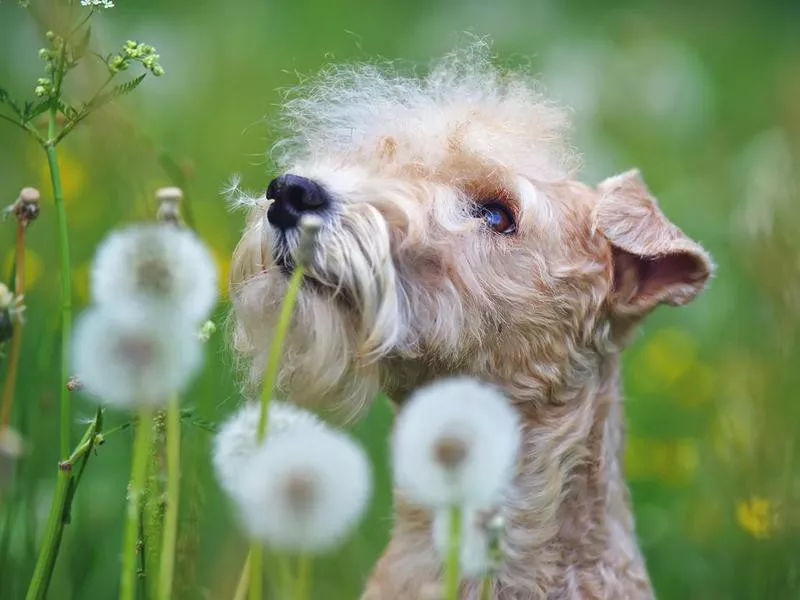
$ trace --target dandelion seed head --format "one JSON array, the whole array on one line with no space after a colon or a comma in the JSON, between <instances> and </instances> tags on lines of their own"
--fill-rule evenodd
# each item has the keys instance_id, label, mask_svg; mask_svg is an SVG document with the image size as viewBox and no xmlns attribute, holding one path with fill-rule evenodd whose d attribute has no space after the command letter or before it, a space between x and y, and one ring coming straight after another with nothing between
<instances>
[{"instance_id":1,"label":"dandelion seed head","mask_svg":"<svg viewBox=\"0 0 800 600\"><path fill-rule=\"evenodd\" d=\"M110 405L125 408L141 405L159 406L184 389L201 364L201 343L197 337L194 324L175 315L153 314L129 303L124 308L116 307L112 310L104 306L93 307L85 312L77 323L72 343L74 370L85 391Z\"/></svg>"},{"instance_id":2,"label":"dandelion seed head","mask_svg":"<svg viewBox=\"0 0 800 600\"><path fill-rule=\"evenodd\" d=\"M164 223L159 224L133 226L110 235L97 252L92 269L92 291L96 303L111 306L125 305L133 300L155 304L172 312L177 312L198 323L206 318L217 300L217 277L214 262L208 250L191 231L177 228Z\"/></svg>"},{"instance_id":3,"label":"dandelion seed head","mask_svg":"<svg viewBox=\"0 0 800 600\"><path fill-rule=\"evenodd\" d=\"M411 499L424 505L436 508L467 504L479 506L493 503L503 492L513 476L520 439L518 416L501 392L488 385L469 378L455 378L436 382L415 392L399 415L392 442L395 482Z\"/></svg>"},{"instance_id":4,"label":"dandelion seed head","mask_svg":"<svg viewBox=\"0 0 800 600\"><path fill-rule=\"evenodd\" d=\"M290 552L313 553L322 552L336 546L357 524L366 508L371 492L371 475L369 463L362 449L343 433L326 428L289 430L285 434L269 438L246 465L247 477L242 479L234 497L239 508L242 521L251 536L278 550Z\"/></svg>"},{"instance_id":5,"label":"dandelion seed head","mask_svg":"<svg viewBox=\"0 0 800 600\"><path fill-rule=\"evenodd\" d=\"M255 454L258 448L257 435L261 406L259 402L245 402L241 408L225 421L214 439L212 462L220 485L230 495L234 495L243 477L249 476L244 466ZM290 403L274 400L270 402L267 430L267 436L272 437L300 428L324 428L325 424L313 414Z\"/></svg>"}]
</instances>

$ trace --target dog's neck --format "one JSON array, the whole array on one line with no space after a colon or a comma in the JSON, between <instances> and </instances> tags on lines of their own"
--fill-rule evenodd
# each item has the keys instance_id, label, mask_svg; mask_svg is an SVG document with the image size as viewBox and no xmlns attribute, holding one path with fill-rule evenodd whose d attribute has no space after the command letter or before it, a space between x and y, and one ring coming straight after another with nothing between
<instances>
[{"instance_id":1,"label":"dog's neck","mask_svg":"<svg viewBox=\"0 0 800 600\"><path fill-rule=\"evenodd\" d=\"M645 567L636 542L633 517L623 471L624 428L618 354L601 357L592 376L565 392L564 401L539 405L517 403L524 416L523 457L514 490L506 506L510 525L507 534L510 563L501 578L502 586L518 590L562 588L564 598L592 598L597 597L642 598L651 594ZM609 571L617 575L613 581L607 577Z\"/></svg>"},{"instance_id":2,"label":"dog's neck","mask_svg":"<svg viewBox=\"0 0 800 600\"><path fill-rule=\"evenodd\" d=\"M602 356L590 375L544 404L531 403L530 398L512 398L523 416L523 446L518 475L502 511L507 523L506 542L507 558L495 584L496 599L535 598L586 599L607 597L641 599L652 597L648 576L635 539L634 524L622 467L624 429L619 378L619 355ZM417 568L435 580L439 561L432 552L429 515L397 498L397 521L392 545L399 555L418 557ZM425 574L415 571L411 560L407 576L415 580L425 580ZM465 598L471 598L476 591L469 585ZM393 577L403 577L397 570Z\"/></svg>"}]
</instances>

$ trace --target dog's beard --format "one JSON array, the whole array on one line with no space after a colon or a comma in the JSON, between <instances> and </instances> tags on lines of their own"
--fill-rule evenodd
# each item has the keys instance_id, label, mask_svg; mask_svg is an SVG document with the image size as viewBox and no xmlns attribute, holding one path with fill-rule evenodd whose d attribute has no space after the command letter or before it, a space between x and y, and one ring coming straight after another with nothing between
<instances>
[{"instance_id":1,"label":"dog's beard","mask_svg":"<svg viewBox=\"0 0 800 600\"><path fill-rule=\"evenodd\" d=\"M402 297L392 259L389 230L384 219L374 207L363 204L334 215L321 231L313 258L308 266L295 309L295 315L284 346L278 385L293 401L303 404L334 404L354 416L379 393L381 361L400 345L403 336ZM236 347L251 359L250 381L259 381L264 370L290 274L296 262L295 254L299 240L299 232L279 233L263 221L258 225L263 268L234 293L237 315Z\"/></svg>"}]
</instances>

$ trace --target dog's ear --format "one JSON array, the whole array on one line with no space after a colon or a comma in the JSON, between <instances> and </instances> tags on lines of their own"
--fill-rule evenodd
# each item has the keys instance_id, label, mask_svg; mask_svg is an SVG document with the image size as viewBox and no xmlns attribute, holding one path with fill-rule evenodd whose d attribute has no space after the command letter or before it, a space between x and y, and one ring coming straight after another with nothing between
<instances>
[{"instance_id":1,"label":"dog's ear","mask_svg":"<svg viewBox=\"0 0 800 600\"><path fill-rule=\"evenodd\" d=\"M704 287L715 267L705 250L666 218L637 170L632 170L602 181L598 187L599 197L596 209L596 227L611 243L614 266L613 277L612 309L618 317L640 318L661 303L677 306L690 302Z\"/></svg>"}]
</instances>

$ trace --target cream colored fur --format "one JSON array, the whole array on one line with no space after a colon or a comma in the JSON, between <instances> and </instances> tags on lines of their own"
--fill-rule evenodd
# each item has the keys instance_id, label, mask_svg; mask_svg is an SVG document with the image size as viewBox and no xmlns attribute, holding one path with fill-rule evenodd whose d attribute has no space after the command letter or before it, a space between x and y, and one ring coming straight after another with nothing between
<instances>
[{"instance_id":1,"label":"cream colored fur","mask_svg":"<svg viewBox=\"0 0 800 600\"><path fill-rule=\"evenodd\" d=\"M593 189L575 180L577 161L569 144L566 113L544 99L527 74L495 69L483 43L445 57L426 77L404 77L388 66L334 67L301 88L284 106L285 137L274 149L280 171L310 177L325 187L335 199L333 214L320 233L319 246L299 301L280 375L280 385L296 402L339 406L349 416L358 415L383 388L398 405L418 385L449 374L469 374L499 384L513 400L526 426L516 483L501 508L510 526L505 545L507 560L493 585L495 599L649 599L653 594L635 534L622 461L624 433L618 356L635 324L660 303L685 304L701 290L713 269L707 254L666 219L635 170L612 178ZM264 218L268 200L256 197L234 259L231 277L236 349L249 368L249 382L257 387L287 278L275 265L276 235ZM397 497L393 539L366 587L364 600L416 600L439 578L441 566L432 546L430 515ZM518 232L507 236L488 230L472 212L475 202L501 201L517 216ZM461 598L477 598L476 584L465 581Z\"/></svg>"}]
</instances>

